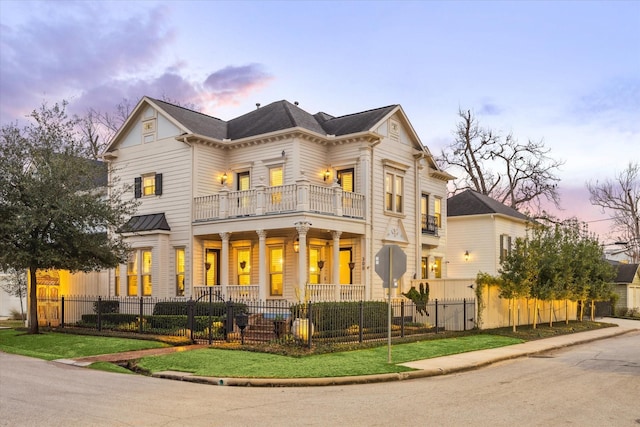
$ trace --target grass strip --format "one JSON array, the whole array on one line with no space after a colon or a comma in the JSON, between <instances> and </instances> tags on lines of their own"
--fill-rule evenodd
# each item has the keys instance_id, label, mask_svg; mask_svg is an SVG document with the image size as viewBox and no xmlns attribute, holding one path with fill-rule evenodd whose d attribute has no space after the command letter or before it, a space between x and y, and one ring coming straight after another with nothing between
<instances>
[{"instance_id":1,"label":"grass strip","mask_svg":"<svg viewBox=\"0 0 640 427\"><path fill-rule=\"evenodd\" d=\"M138 366L151 372L168 371L188 372L201 376L222 377L275 378L314 378L367 375L410 371L412 369L395 364L400 363L516 344L523 341L516 338L482 334L478 335L416 342L404 344L392 345L392 364L387 363L387 346L359 350L298 357L211 348L143 358L138 362Z\"/></svg>"},{"instance_id":2,"label":"grass strip","mask_svg":"<svg viewBox=\"0 0 640 427\"><path fill-rule=\"evenodd\" d=\"M52 360L64 358L73 358L153 348L167 347L167 344L154 341L109 337L77 335L50 332L52 333L28 334L22 331L12 330L0 330L0 351L48 360Z\"/></svg>"}]
</instances>

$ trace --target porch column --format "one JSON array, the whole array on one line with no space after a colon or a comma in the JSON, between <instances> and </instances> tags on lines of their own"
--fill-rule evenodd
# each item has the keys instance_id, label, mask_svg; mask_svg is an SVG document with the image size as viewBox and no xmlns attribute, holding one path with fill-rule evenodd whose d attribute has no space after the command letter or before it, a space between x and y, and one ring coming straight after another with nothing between
<instances>
[{"instance_id":1,"label":"porch column","mask_svg":"<svg viewBox=\"0 0 640 427\"><path fill-rule=\"evenodd\" d=\"M229 239L231 233L227 232L221 232L219 234L222 241L220 275L221 291L225 298L227 298L227 287L229 283Z\"/></svg>"},{"instance_id":2,"label":"porch column","mask_svg":"<svg viewBox=\"0 0 640 427\"><path fill-rule=\"evenodd\" d=\"M259 299L262 301L266 300L267 275L266 250L266 231L261 229L256 231L259 238L259 292Z\"/></svg>"},{"instance_id":3,"label":"porch column","mask_svg":"<svg viewBox=\"0 0 640 427\"><path fill-rule=\"evenodd\" d=\"M298 270L299 275L298 282L298 288L297 293L300 300L305 300L305 287L308 280L307 257L307 241L306 239L307 233L312 224L306 221L299 221L294 224L298 232L299 240L299 247Z\"/></svg>"},{"instance_id":4,"label":"porch column","mask_svg":"<svg viewBox=\"0 0 640 427\"><path fill-rule=\"evenodd\" d=\"M335 301L341 301L341 294L340 271L339 259L340 251L340 241L341 231L332 231L333 243L333 254L332 271L333 281L335 288Z\"/></svg>"}]
</instances>

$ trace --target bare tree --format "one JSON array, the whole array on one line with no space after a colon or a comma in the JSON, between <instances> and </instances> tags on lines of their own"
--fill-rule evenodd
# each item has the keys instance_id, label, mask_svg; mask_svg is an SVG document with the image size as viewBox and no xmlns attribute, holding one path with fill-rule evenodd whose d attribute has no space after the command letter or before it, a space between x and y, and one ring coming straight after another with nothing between
<instances>
[{"instance_id":1,"label":"bare tree","mask_svg":"<svg viewBox=\"0 0 640 427\"><path fill-rule=\"evenodd\" d=\"M454 182L454 193L466 189L470 189L491 197L515 209L526 207L539 211L542 197L559 207L560 200L556 185L560 180L556 174L558 168L565 162L556 160L549 156L550 149L546 148L543 142L530 140L526 143L521 143L510 133L504 137L490 129L481 127L476 117L471 110L465 111L461 109L458 113L460 120L457 125L454 142L442 150L438 161L442 166L460 169L464 172L458 181Z\"/></svg>"},{"instance_id":2,"label":"bare tree","mask_svg":"<svg viewBox=\"0 0 640 427\"><path fill-rule=\"evenodd\" d=\"M627 243L627 253L634 262L640 262L640 162L630 162L625 170L617 174L614 180L608 179L604 181L587 182L587 187L590 193L590 200L593 205L600 206L603 211L609 211L614 223L614 228L619 234L618 239Z\"/></svg>"}]
</instances>

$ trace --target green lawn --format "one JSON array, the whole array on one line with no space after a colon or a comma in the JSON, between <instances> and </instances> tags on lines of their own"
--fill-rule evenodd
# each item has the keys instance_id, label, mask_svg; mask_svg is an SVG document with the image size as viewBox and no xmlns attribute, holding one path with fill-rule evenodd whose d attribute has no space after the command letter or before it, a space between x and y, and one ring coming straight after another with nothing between
<instances>
[{"instance_id":1,"label":"green lawn","mask_svg":"<svg viewBox=\"0 0 640 427\"><path fill-rule=\"evenodd\" d=\"M65 358L72 358L144 349L166 347L169 345L155 341L109 337L77 335L62 333L43 333L31 335L23 331L9 329L0 331L0 350L6 352L49 360Z\"/></svg>"},{"instance_id":2,"label":"green lawn","mask_svg":"<svg viewBox=\"0 0 640 427\"><path fill-rule=\"evenodd\" d=\"M143 358L137 362L137 366L150 372L169 371L189 372L200 376L223 377L296 378L353 376L401 372L411 370L396 364L405 362L510 345L530 340L612 326L608 324L595 322L569 322L571 324L557 323L552 326L540 325L534 330L529 326L519 327L515 334L508 328L490 330L475 334L419 341L392 345L392 364L387 363L387 346L383 344L379 347L294 357L276 354L216 348L201 349ZM31 335L19 330L0 330L0 350L48 360L63 358L71 358L169 346L162 342L126 338L80 335L51 332ZM108 364L92 364L93 368L122 372L123 368Z\"/></svg>"},{"instance_id":3,"label":"green lawn","mask_svg":"<svg viewBox=\"0 0 640 427\"><path fill-rule=\"evenodd\" d=\"M412 369L395 364L405 362L521 343L521 339L492 335L475 335L463 337L424 341L404 344L392 345L392 364L387 363L387 346L360 350L295 357L244 351L228 350L211 348L144 358L138 362L137 366L151 372L168 371L166 370L189 372L201 376L226 377L293 378L312 378L366 375L408 371Z\"/></svg>"}]
</instances>

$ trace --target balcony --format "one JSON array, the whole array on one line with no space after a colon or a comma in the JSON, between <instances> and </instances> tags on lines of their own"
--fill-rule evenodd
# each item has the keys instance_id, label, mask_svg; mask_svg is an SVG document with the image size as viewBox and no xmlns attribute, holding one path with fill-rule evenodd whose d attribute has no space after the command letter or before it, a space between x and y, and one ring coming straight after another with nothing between
<instances>
[{"instance_id":1,"label":"balcony","mask_svg":"<svg viewBox=\"0 0 640 427\"><path fill-rule=\"evenodd\" d=\"M269 187L260 185L253 189L241 191L234 191L224 188L217 194L193 198L193 222L200 222L232 218L247 217L294 212L312 212L343 217L364 218L364 195L350 192L345 192L337 185L330 187L313 185L306 183Z\"/></svg>"},{"instance_id":2,"label":"balcony","mask_svg":"<svg viewBox=\"0 0 640 427\"><path fill-rule=\"evenodd\" d=\"M431 215L421 214L421 226L422 234L425 234L434 236L438 236L438 224L437 217Z\"/></svg>"}]
</instances>

